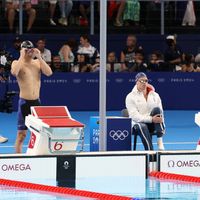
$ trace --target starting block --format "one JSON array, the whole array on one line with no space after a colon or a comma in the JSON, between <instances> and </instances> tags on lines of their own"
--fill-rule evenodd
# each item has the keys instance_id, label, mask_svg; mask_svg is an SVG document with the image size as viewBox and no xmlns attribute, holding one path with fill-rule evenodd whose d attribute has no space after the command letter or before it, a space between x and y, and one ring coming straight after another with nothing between
<instances>
[{"instance_id":1,"label":"starting block","mask_svg":"<svg viewBox=\"0 0 200 200\"><path fill-rule=\"evenodd\" d=\"M200 125L200 112L199 112L195 114L195 122L199 127Z\"/></svg>"},{"instance_id":2,"label":"starting block","mask_svg":"<svg viewBox=\"0 0 200 200\"><path fill-rule=\"evenodd\" d=\"M26 154L32 155L53 154L59 154L72 152L77 151L78 144L81 142L81 150L83 150L84 144L84 124L81 123L72 118L66 106L36 106L31 108L31 114L25 118L25 124L28 128L30 130L31 134Z\"/></svg>"}]
</instances>

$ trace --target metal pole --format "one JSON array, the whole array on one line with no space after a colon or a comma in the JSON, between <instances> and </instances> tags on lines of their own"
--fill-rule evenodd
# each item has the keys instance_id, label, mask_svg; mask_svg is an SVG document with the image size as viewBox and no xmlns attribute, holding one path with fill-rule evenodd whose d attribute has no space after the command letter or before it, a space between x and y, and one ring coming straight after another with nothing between
<instances>
[{"instance_id":1,"label":"metal pole","mask_svg":"<svg viewBox=\"0 0 200 200\"><path fill-rule=\"evenodd\" d=\"M99 107L100 117L100 121L99 128L100 126L99 139L99 150L102 151L106 151L106 142L107 144L106 136L107 132L106 115L106 53L107 48L106 50L107 42L106 44L107 37L106 33L107 29L107 1L105 0L101 0L100 3L100 73L99 92Z\"/></svg>"},{"instance_id":2,"label":"metal pole","mask_svg":"<svg viewBox=\"0 0 200 200\"><path fill-rule=\"evenodd\" d=\"M165 26L164 21L164 5L165 1L164 3L165 0L161 0L161 35L164 35L165 32L164 27Z\"/></svg>"},{"instance_id":3,"label":"metal pole","mask_svg":"<svg viewBox=\"0 0 200 200\"><path fill-rule=\"evenodd\" d=\"M23 0L20 0L19 3L19 35L22 35L23 33Z\"/></svg>"},{"instance_id":4,"label":"metal pole","mask_svg":"<svg viewBox=\"0 0 200 200\"><path fill-rule=\"evenodd\" d=\"M90 5L90 34L93 35L94 35L94 0L91 0Z\"/></svg>"}]
</instances>

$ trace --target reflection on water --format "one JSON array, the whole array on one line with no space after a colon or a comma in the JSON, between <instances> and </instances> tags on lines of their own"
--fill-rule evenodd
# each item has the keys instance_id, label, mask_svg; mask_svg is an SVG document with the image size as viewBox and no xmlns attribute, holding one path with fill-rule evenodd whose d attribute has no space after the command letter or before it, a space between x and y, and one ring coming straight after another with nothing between
<instances>
[{"instance_id":1,"label":"reflection on water","mask_svg":"<svg viewBox=\"0 0 200 200\"><path fill-rule=\"evenodd\" d=\"M57 195L50 193L40 192L36 192L34 191L17 188L4 186L0 186L0 199L3 200L40 200L92 200L92 198L88 198L69 196L71 195Z\"/></svg>"},{"instance_id":2,"label":"reflection on water","mask_svg":"<svg viewBox=\"0 0 200 200\"><path fill-rule=\"evenodd\" d=\"M177 199L186 200L200 200L200 184L192 184L184 182L166 181L165 180L159 181L157 179L153 178L146 180L140 177L112 177L108 178L104 177L99 178L85 178L81 180L77 180L76 185L76 189L83 189L91 191L107 193L115 194L123 196L127 196L136 198L141 199L164 200L168 199L173 200Z\"/></svg>"},{"instance_id":3,"label":"reflection on water","mask_svg":"<svg viewBox=\"0 0 200 200\"><path fill-rule=\"evenodd\" d=\"M112 177L108 178L104 177L99 177L97 178L86 178L78 180L77 179L76 185L76 189L82 189L90 191L106 193L112 194L116 194L122 196L127 196L131 197L140 196L140 195L145 196L146 187L145 180L139 177Z\"/></svg>"},{"instance_id":4,"label":"reflection on water","mask_svg":"<svg viewBox=\"0 0 200 200\"><path fill-rule=\"evenodd\" d=\"M200 185L198 184L193 184L185 182L178 181L174 181L164 180L159 181L153 178L150 178L150 179L146 181L147 187L146 195L146 199L169 199L173 200L177 199L186 200L199 200L200 198Z\"/></svg>"},{"instance_id":5,"label":"reflection on water","mask_svg":"<svg viewBox=\"0 0 200 200\"><path fill-rule=\"evenodd\" d=\"M146 200L180 200L200 200L200 184L190 184L182 182L178 182L165 180L159 181L157 179L153 178L146 180L140 177L100 177L96 178L83 178L76 181L76 189L113 194L117 194L117 195L133 197L137 199ZM75 197L70 196L56 195L48 193L40 192L36 192L28 190L24 190L17 188L1 186L0 189L0 199L12 200L15 199L23 200L27 199L32 200L85 200L91 200L91 198ZM48 185L55 185L55 181L49 180L38 182L39 183L45 183Z\"/></svg>"}]
</instances>

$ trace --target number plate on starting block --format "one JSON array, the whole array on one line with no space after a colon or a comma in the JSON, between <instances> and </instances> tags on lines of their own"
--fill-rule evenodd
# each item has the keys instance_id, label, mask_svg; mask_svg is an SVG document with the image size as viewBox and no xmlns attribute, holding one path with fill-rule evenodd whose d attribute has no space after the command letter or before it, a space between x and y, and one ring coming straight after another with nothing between
<instances>
[{"instance_id":1,"label":"number plate on starting block","mask_svg":"<svg viewBox=\"0 0 200 200\"><path fill-rule=\"evenodd\" d=\"M76 149L76 146L73 141L65 140L58 140L54 139L56 140L50 140L50 150L52 153L57 152L70 152L73 150L71 149Z\"/></svg>"}]
</instances>

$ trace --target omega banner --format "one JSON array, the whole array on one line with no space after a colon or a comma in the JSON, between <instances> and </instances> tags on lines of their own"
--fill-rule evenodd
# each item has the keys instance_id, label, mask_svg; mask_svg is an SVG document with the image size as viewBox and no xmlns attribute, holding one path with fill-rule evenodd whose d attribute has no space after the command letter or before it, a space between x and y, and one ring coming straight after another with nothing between
<instances>
[{"instance_id":1,"label":"omega banner","mask_svg":"<svg viewBox=\"0 0 200 200\"><path fill-rule=\"evenodd\" d=\"M0 161L0 177L6 179L16 180L25 181L29 181L35 183L40 183L48 179L56 183L56 173L57 159L56 157L38 158L30 157L32 158L22 158L16 157L14 158L5 158L7 159L1 158Z\"/></svg>"},{"instance_id":2,"label":"omega banner","mask_svg":"<svg viewBox=\"0 0 200 200\"><path fill-rule=\"evenodd\" d=\"M140 154L129 152L124 152L123 154L120 152L106 152L102 153L96 152L90 153L84 152L86 153L77 153L73 155L56 155L52 157L48 156L48 157L25 156L21 157L19 156L13 157L15 156L2 157L0 160L0 178L5 179L15 180L28 182L55 186L68 187L93 190L96 183L102 191L103 187L109 187L112 185L112 189L115 193L120 192L121 189L125 179L127 180L129 189L135 185L137 186L139 180L142 185L141 192L145 193L145 184L144 179L147 179L148 154ZM111 184L112 179L116 180L115 186Z\"/></svg>"},{"instance_id":3,"label":"omega banner","mask_svg":"<svg viewBox=\"0 0 200 200\"><path fill-rule=\"evenodd\" d=\"M158 170L164 172L180 174L194 176L199 176L200 178L200 151L199 153L193 152L195 153L189 153L185 152L187 153L167 153L169 154L160 153L158 159Z\"/></svg>"}]
</instances>

